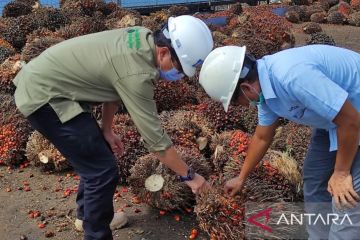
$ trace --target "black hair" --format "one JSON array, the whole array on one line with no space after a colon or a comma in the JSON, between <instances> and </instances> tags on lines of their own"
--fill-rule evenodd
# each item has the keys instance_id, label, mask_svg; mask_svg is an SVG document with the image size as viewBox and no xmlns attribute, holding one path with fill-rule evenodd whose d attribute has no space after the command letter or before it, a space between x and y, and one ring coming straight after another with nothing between
<instances>
[{"instance_id":1,"label":"black hair","mask_svg":"<svg viewBox=\"0 0 360 240\"><path fill-rule=\"evenodd\" d=\"M239 80L233 94L231 101L233 101L237 99L241 94L240 87L241 83L246 82L252 83L258 80L258 75L257 64L256 60L254 56L250 54L246 54L244 59L243 68L245 67L249 69L249 71L244 78L239 78Z\"/></svg>"},{"instance_id":2,"label":"black hair","mask_svg":"<svg viewBox=\"0 0 360 240\"><path fill-rule=\"evenodd\" d=\"M181 72L182 71L182 67L179 59L173 47L172 48L171 40L166 37L163 32L163 31L166 27L167 30L167 23L165 23L161 28L153 32L154 41L155 45L159 47L166 47L169 49L172 60L175 60L181 68Z\"/></svg>"}]
</instances>

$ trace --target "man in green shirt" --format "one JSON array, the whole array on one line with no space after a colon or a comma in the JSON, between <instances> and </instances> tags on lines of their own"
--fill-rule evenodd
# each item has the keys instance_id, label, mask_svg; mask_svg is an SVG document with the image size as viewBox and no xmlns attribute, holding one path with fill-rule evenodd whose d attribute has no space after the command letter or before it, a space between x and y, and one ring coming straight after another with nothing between
<instances>
[{"instance_id":1,"label":"man in green shirt","mask_svg":"<svg viewBox=\"0 0 360 240\"><path fill-rule=\"evenodd\" d=\"M53 46L31 61L20 71L14 80L16 86L15 99L17 107L28 119L33 127L49 139L70 162L76 171L81 177L77 199L78 208L77 217L82 220L86 239L112 239L110 224L112 220L122 225L127 221L123 213L114 214L112 201L118 178L118 171L113 152L123 153L122 141L112 130L112 120L120 102L124 104L149 150L157 155L159 160L175 172L196 193L207 187L207 183L203 177L193 172L179 156L174 149L171 141L160 124L154 99L154 82L160 77L170 81L180 80L184 75L191 76L195 74L196 67L200 65L213 48L213 41L210 31L203 21L191 16L180 16L175 18L170 18L164 28L154 33L144 27L136 27L107 31L74 38ZM99 103L103 103L103 117L101 127L99 127L89 111L89 103Z\"/></svg>"}]
</instances>

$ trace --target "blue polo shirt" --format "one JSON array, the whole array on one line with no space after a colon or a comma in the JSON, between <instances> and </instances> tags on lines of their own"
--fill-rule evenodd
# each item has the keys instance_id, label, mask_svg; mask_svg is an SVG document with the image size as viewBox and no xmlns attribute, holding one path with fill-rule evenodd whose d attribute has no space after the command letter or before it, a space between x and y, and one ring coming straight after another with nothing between
<instances>
[{"instance_id":1,"label":"blue polo shirt","mask_svg":"<svg viewBox=\"0 0 360 240\"><path fill-rule=\"evenodd\" d=\"M266 126L270 125L276 121L280 116L300 124L308 125L315 128L325 129L329 131L330 145L330 151L337 150L337 146L336 125L332 122L342 107L346 100L350 101L359 112L360 110L360 54L346 49L325 45L312 45L285 50L272 55L266 56L257 61L260 83L265 102L258 106L258 111L259 125Z\"/></svg>"}]
</instances>

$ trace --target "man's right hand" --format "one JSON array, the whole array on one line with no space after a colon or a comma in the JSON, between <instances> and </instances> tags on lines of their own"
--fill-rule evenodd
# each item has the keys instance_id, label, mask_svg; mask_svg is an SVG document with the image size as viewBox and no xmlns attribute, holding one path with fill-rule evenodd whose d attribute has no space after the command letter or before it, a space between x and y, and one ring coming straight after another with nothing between
<instances>
[{"instance_id":1,"label":"man's right hand","mask_svg":"<svg viewBox=\"0 0 360 240\"><path fill-rule=\"evenodd\" d=\"M186 181L185 183L191 188L193 193L196 194L198 194L203 193L207 191L211 188L209 183L200 175L195 173L194 179L190 181Z\"/></svg>"},{"instance_id":2,"label":"man's right hand","mask_svg":"<svg viewBox=\"0 0 360 240\"><path fill-rule=\"evenodd\" d=\"M232 179L228 181L227 181L224 187L225 189L225 193L233 197L234 196L241 190L244 184L244 181L239 178L240 177L236 177Z\"/></svg>"}]
</instances>

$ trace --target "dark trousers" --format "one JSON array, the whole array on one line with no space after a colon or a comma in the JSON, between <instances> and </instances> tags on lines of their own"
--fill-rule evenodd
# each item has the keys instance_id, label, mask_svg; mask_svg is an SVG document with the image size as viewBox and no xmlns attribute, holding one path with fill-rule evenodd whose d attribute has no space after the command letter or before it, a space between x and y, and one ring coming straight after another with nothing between
<instances>
[{"instance_id":1,"label":"dark trousers","mask_svg":"<svg viewBox=\"0 0 360 240\"><path fill-rule=\"evenodd\" d=\"M83 220L83 226L85 233L84 239L89 240L105 240L112 239L112 233L109 226L114 214L113 203L112 201L118 179L118 168L115 158L100 129L96 121L90 113L83 113L65 123L61 123L57 115L50 105L45 105L27 118L31 125L53 143L56 147L72 165L76 173L80 175L80 182L78 190L77 201L78 206L77 213L77 217Z\"/></svg>"}]
</instances>

